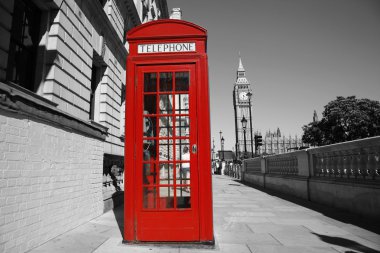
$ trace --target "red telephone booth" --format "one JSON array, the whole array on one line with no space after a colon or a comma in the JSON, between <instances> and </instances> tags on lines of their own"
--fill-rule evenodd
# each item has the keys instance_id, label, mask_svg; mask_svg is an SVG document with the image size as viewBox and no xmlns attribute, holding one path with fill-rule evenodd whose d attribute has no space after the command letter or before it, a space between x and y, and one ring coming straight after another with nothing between
<instances>
[{"instance_id":1,"label":"red telephone booth","mask_svg":"<svg viewBox=\"0 0 380 253\"><path fill-rule=\"evenodd\" d=\"M128 32L127 37L130 47L130 51L127 62L125 165L125 186L124 241L129 242L196 242L213 243L212 189L210 151L210 126L209 103L208 70L206 49L207 37L206 30L194 24L180 20L160 20L150 22L137 27Z\"/></svg>"}]
</instances>

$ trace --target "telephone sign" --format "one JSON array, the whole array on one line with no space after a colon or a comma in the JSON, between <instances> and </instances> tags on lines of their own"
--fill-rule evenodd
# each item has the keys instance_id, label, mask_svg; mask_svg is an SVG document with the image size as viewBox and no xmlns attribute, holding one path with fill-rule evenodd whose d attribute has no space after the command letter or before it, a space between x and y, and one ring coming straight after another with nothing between
<instances>
[{"instance_id":1,"label":"telephone sign","mask_svg":"<svg viewBox=\"0 0 380 253\"><path fill-rule=\"evenodd\" d=\"M130 47L130 51L127 61L126 118L125 161L125 190L124 241L129 242L185 242L214 243L213 228L210 141L210 126L208 72L206 48L207 38L206 30L194 24L180 20L160 20L146 23L129 31L127 37Z\"/></svg>"},{"instance_id":2,"label":"telephone sign","mask_svg":"<svg viewBox=\"0 0 380 253\"><path fill-rule=\"evenodd\" d=\"M194 43L163 43L159 44L144 44L138 45L138 52L139 54L146 53L162 53L183 52L195 52L196 50L196 44Z\"/></svg>"}]
</instances>

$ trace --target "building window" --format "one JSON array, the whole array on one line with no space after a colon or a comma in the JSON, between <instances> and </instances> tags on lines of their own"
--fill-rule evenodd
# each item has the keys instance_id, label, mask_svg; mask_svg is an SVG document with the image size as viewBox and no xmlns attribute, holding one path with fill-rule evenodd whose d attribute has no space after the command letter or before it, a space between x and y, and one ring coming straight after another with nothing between
<instances>
[{"instance_id":1,"label":"building window","mask_svg":"<svg viewBox=\"0 0 380 253\"><path fill-rule=\"evenodd\" d=\"M101 67L100 67L93 63L92 68L91 86L90 97L90 106L89 119L94 121L98 121L99 107L99 94L96 94L97 89L99 84L101 80L102 73L101 72Z\"/></svg>"},{"instance_id":2,"label":"building window","mask_svg":"<svg viewBox=\"0 0 380 253\"><path fill-rule=\"evenodd\" d=\"M120 118L120 135L123 136L125 135L125 102L126 87L123 83L122 85L121 94L121 101Z\"/></svg>"},{"instance_id":3,"label":"building window","mask_svg":"<svg viewBox=\"0 0 380 253\"><path fill-rule=\"evenodd\" d=\"M41 13L37 6L32 3L32 1L26 0L15 0L12 24L7 69L6 80L17 84L29 90L33 91L35 90L34 85L37 52L40 39L40 21Z\"/></svg>"},{"instance_id":4,"label":"building window","mask_svg":"<svg viewBox=\"0 0 380 253\"><path fill-rule=\"evenodd\" d=\"M103 8L106 4L108 2L106 1L108 0L99 0L100 3Z\"/></svg>"}]
</instances>

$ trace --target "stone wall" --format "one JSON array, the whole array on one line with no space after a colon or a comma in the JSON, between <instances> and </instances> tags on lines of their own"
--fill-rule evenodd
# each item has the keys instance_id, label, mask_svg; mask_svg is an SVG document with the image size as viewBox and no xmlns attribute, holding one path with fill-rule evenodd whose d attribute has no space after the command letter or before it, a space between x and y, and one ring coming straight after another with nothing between
<instances>
[{"instance_id":1,"label":"stone wall","mask_svg":"<svg viewBox=\"0 0 380 253\"><path fill-rule=\"evenodd\" d=\"M0 111L0 210L0 252L23 252L41 244L58 235L98 216L103 213L102 189L103 157L103 146L101 141L50 125L35 119Z\"/></svg>"},{"instance_id":2,"label":"stone wall","mask_svg":"<svg viewBox=\"0 0 380 253\"><path fill-rule=\"evenodd\" d=\"M380 137L369 138L304 150L280 155L265 156L246 160L243 163L243 181L255 185L319 203L351 212L373 219L380 220Z\"/></svg>"}]
</instances>

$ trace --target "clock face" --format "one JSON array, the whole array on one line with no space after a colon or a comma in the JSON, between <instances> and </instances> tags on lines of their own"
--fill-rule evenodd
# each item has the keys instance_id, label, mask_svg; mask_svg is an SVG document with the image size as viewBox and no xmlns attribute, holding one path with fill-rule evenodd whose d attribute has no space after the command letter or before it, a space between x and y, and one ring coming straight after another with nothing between
<instances>
[{"instance_id":1,"label":"clock face","mask_svg":"<svg viewBox=\"0 0 380 253\"><path fill-rule=\"evenodd\" d=\"M240 92L239 95L239 99L243 101L249 100L248 99L248 97L247 92L243 91L244 92Z\"/></svg>"}]
</instances>

